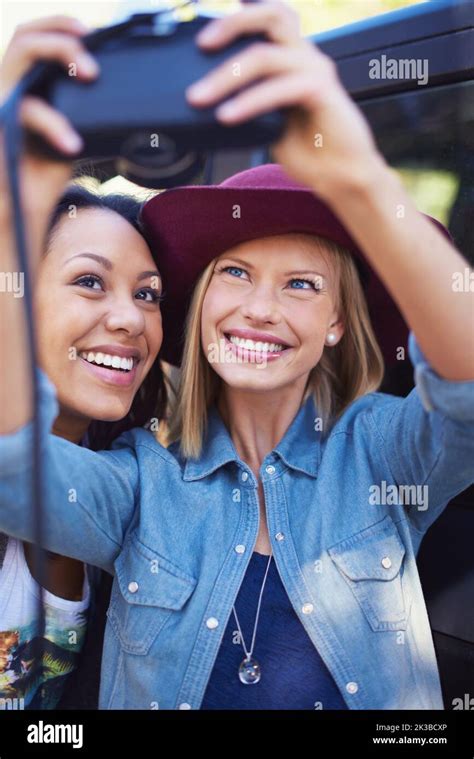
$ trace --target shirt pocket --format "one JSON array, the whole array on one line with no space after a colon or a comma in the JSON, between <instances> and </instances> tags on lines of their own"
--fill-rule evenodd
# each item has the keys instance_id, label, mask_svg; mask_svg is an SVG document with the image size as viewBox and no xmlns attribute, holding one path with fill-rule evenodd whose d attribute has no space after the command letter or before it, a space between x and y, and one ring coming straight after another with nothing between
<instances>
[{"instance_id":1,"label":"shirt pocket","mask_svg":"<svg viewBox=\"0 0 474 759\"><path fill-rule=\"evenodd\" d=\"M116 578L113 586L110 605L106 615L125 652L138 655L146 655L157 636L172 613L181 610L195 588L196 579L156 552L143 545L135 535L130 540L119 555L114 564Z\"/></svg>"},{"instance_id":2,"label":"shirt pocket","mask_svg":"<svg viewBox=\"0 0 474 759\"><path fill-rule=\"evenodd\" d=\"M327 550L329 555L351 590L365 615L373 631L394 631L406 629L408 613L402 585L403 565L405 554L405 549L398 532L390 516L386 516L382 521L347 538Z\"/></svg>"}]
</instances>

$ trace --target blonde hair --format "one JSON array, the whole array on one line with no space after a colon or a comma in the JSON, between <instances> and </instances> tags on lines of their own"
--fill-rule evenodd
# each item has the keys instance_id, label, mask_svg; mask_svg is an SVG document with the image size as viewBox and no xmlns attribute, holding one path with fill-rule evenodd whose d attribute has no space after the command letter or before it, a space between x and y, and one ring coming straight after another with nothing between
<instances>
[{"instance_id":1,"label":"blonde hair","mask_svg":"<svg viewBox=\"0 0 474 759\"><path fill-rule=\"evenodd\" d=\"M346 249L331 241L312 235L304 234L304 238L311 237L321 255L329 254L335 275L335 309L344 325L344 334L336 345L324 350L319 362L309 373L303 401L312 394L325 435L353 400L379 389L384 373L384 361L371 324L367 306L360 279L352 254ZM170 419L169 442L180 440L181 451L186 458L196 458L200 455L204 433L206 429L208 409L217 399L222 380L211 367L202 348L201 339L201 322L203 302L217 262L215 258L205 269L196 285L191 302L186 323L186 336L181 374L176 405Z\"/></svg>"}]
</instances>

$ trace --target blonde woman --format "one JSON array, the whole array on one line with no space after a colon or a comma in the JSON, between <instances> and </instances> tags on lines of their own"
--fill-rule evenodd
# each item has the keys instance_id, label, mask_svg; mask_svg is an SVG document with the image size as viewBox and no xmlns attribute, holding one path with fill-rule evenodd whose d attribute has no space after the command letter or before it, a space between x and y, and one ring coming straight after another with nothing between
<instances>
[{"instance_id":1,"label":"blonde woman","mask_svg":"<svg viewBox=\"0 0 474 759\"><path fill-rule=\"evenodd\" d=\"M270 42L242 53L242 74L252 86L238 97L241 118L282 105L291 106L288 128L274 150L281 165L250 170L215 188L196 187L173 190L149 202L142 217L150 239L158 246L165 289L177 298L163 313L165 358L179 360L182 335L178 325L197 284L188 315L180 404L169 449L162 448L145 429L128 431L103 452L86 451L45 433L47 547L105 568L115 575L103 656L100 707L114 709L347 709L427 709L443 707L433 644L415 559L422 535L452 497L472 482L474 369L470 352L472 300L451 291L451 274L466 264L437 226L417 212L376 149L366 123L341 86L332 63L299 36L295 14L280 3L264 3L210 24L217 46L244 32L266 30ZM393 297L410 328L409 350L416 372L416 387L405 400L377 392L383 369L355 263L362 253ZM24 540L31 536L31 511L25 486L28 474L29 408L21 403L1 422L0 527ZM230 66L210 75L206 106L238 89ZM42 411L48 426L56 411L55 391L42 373ZM314 148L314 133L324 134L324 151ZM21 381L1 360L3 378ZM73 507L68 500L70 487L78 494Z\"/></svg>"}]
</instances>

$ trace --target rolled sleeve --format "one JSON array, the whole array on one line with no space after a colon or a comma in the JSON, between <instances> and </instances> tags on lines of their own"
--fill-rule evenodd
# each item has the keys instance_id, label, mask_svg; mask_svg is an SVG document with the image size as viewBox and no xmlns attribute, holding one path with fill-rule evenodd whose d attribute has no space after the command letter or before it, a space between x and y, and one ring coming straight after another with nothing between
<instances>
[{"instance_id":1,"label":"rolled sleeve","mask_svg":"<svg viewBox=\"0 0 474 759\"><path fill-rule=\"evenodd\" d=\"M414 334L410 332L408 345L410 358L414 366L415 386L407 396L402 398L381 393L371 412L373 436L381 442L384 453L385 465L391 473L394 482L399 486L427 486L429 497L429 506L425 508L407 507L406 511L411 524L418 532L424 533L451 500L474 482L474 381L460 382L447 380L439 376L430 365L420 348Z\"/></svg>"},{"instance_id":2,"label":"rolled sleeve","mask_svg":"<svg viewBox=\"0 0 474 759\"><path fill-rule=\"evenodd\" d=\"M414 366L414 377L417 390L424 408L427 412L436 411L451 419L457 419L461 421L474 421L474 381L459 381L447 380L439 376L429 364L418 343L414 332L409 332L408 348L409 356Z\"/></svg>"}]
</instances>

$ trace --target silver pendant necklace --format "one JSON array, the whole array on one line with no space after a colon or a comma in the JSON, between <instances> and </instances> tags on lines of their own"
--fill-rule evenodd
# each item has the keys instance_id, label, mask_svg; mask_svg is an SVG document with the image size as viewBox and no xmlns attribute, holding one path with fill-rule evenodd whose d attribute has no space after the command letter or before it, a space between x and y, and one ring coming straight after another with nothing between
<instances>
[{"instance_id":1,"label":"silver pendant necklace","mask_svg":"<svg viewBox=\"0 0 474 759\"><path fill-rule=\"evenodd\" d=\"M268 562L262 585L260 592L250 650L247 650L234 604L233 610L243 648L246 655L239 667L238 674L240 681L244 684L257 684L261 678L261 669L258 661L252 658L254 648L263 592L265 585L272 557L272 553L270 553Z\"/></svg>"}]
</instances>

